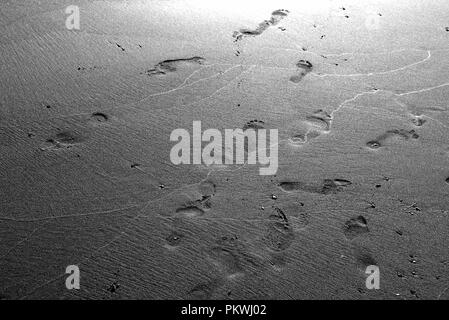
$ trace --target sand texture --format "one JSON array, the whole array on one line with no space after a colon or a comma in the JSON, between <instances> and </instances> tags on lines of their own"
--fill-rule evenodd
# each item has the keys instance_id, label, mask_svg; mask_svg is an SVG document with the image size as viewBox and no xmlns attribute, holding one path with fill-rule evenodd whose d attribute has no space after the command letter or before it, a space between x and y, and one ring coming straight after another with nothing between
<instances>
[{"instance_id":1,"label":"sand texture","mask_svg":"<svg viewBox=\"0 0 449 320\"><path fill-rule=\"evenodd\" d=\"M449 299L449 2L445 0L252 1L148 0L47 0L37 1L2 0L0 11L0 299ZM256 164L204 164L174 165L170 159L170 133L179 127L191 131L193 121L201 121L203 129L278 129L278 169L276 175L260 175ZM80 266L82 288L70 291L65 286L67 265ZM80 7L80 30L67 30L65 9L72 4ZM372 264L380 268L380 290L367 289L365 269Z\"/></svg>"}]
</instances>

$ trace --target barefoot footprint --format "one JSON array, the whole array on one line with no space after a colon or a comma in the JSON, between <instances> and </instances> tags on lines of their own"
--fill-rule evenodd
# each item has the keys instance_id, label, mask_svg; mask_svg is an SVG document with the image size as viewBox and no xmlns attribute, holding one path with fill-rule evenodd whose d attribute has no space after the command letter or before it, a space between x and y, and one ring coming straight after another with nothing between
<instances>
[{"instance_id":1,"label":"barefoot footprint","mask_svg":"<svg viewBox=\"0 0 449 320\"><path fill-rule=\"evenodd\" d=\"M353 184L351 181L344 179L325 179L319 183L306 183L299 181L284 181L280 182L278 186L285 192L289 193L294 192L300 192L300 191L327 195L336 193L345 190L343 189Z\"/></svg>"},{"instance_id":2,"label":"barefoot footprint","mask_svg":"<svg viewBox=\"0 0 449 320\"><path fill-rule=\"evenodd\" d=\"M290 11L283 9L272 11L270 20L265 20L258 24L258 25L255 29L242 28L238 31L234 31L233 36L236 42L241 40L245 37L250 36L258 36L265 32L269 27L277 25L281 20L288 16L289 12Z\"/></svg>"},{"instance_id":3,"label":"barefoot footprint","mask_svg":"<svg viewBox=\"0 0 449 320\"><path fill-rule=\"evenodd\" d=\"M373 140L368 141L366 144L367 147L371 149L378 149L382 147L387 143L392 140L396 138L398 138L404 141L411 139L417 139L419 138L419 134L414 130L396 129L391 129L380 135Z\"/></svg>"},{"instance_id":4,"label":"barefoot footprint","mask_svg":"<svg viewBox=\"0 0 449 320\"><path fill-rule=\"evenodd\" d=\"M149 75L147 76L159 75L163 75L176 71L179 66L183 64L187 64L200 65L204 64L205 60L204 58L197 56L193 56L195 57L179 59L165 60L158 63L151 69L148 70L143 73Z\"/></svg>"},{"instance_id":5,"label":"barefoot footprint","mask_svg":"<svg viewBox=\"0 0 449 320\"><path fill-rule=\"evenodd\" d=\"M345 236L348 240L352 240L357 237L361 235L369 232L369 230L367 225L367 221L362 215L358 215L360 216L354 217L346 221L344 226L343 227L343 232Z\"/></svg>"},{"instance_id":6,"label":"barefoot footprint","mask_svg":"<svg viewBox=\"0 0 449 320\"><path fill-rule=\"evenodd\" d=\"M290 81L294 83L299 83L307 74L313 70L313 66L311 62L307 60L299 60L296 65L297 69L297 70L296 74L290 77Z\"/></svg>"},{"instance_id":7,"label":"barefoot footprint","mask_svg":"<svg viewBox=\"0 0 449 320\"><path fill-rule=\"evenodd\" d=\"M46 147L41 148L41 150L46 150L65 149L70 148L75 145L83 142L87 139L86 138L80 134L70 131L62 131L51 137L46 140L46 144L50 144Z\"/></svg>"}]
</instances>

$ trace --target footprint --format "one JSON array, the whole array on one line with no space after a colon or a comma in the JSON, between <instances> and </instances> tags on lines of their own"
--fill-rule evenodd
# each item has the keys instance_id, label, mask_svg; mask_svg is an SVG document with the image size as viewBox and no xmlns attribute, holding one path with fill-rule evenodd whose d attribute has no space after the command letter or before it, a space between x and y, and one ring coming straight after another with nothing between
<instances>
[{"instance_id":1,"label":"footprint","mask_svg":"<svg viewBox=\"0 0 449 320\"><path fill-rule=\"evenodd\" d=\"M303 191L311 193L325 194L324 195L336 193L342 191L346 187L352 184L352 182L348 180L342 179L325 179L319 184L307 184L302 182L296 181L297 182L286 181L280 182L278 186L285 192L294 192Z\"/></svg>"},{"instance_id":2,"label":"footprint","mask_svg":"<svg viewBox=\"0 0 449 320\"><path fill-rule=\"evenodd\" d=\"M278 23L284 17L288 16L289 12L289 10L283 9L279 9L272 12L272 19L279 19Z\"/></svg>"},{"instance_id":3,"label":"footprint","mask_svg":"<svg viewBox=\"0 0 449 320\"><path fill-rule=\"evenodd\" d=\"M321 132L313 129L309 129L309 130L306 135L306 140L308 141L318 137L321 135Z\"/></svg>"},{"instance_id":4,"label":"footprint","mask_svg":"<svg viewBox=\"0 0 449 320\"><path fill-rule=\"evenodd\" d=\"M295 133L289 138L289 142L293 145L300 145L304 144L307 140L306 135L307 137L307 133Z\"/></svg>"},{"instance_id":5,"label":"footprint","mask_svg":"<svg viewBox=\"0 0 449 320\"><path fill-rule=\"evenodd\" d=\"M324 194L328 194L337 193L339 190L340 185L339 185L334 181L336 180L329 179L325 179L323 182L320 192L320 193Z\"/></svg>"},{"instance_id":6,"label":"footprint","mask_svg":"<svg viewBox=\"0 0 449 320\"><path fill-rule=\"evenodd\" d=\"M377 149L384 146L389 141L396 138L403 139L401 140L417 139L419 138L419 134L414 130L397 129L393 129L387 131L383 134L377 137L373 140L368 141L366 144L367 147L371 149Z\"/></svg>"},{"instance_id":7,"label":"footprint","mask_svg":"<svg viewBox=\"0 0 449 320\"><path fill-rule=\"evenodd\" d=\"M268 260L269 265L277 272L282 272L282 271L285 267L287 264L287 260L286 253L284 252L272 252L269 257Z\"/></svg>"},{"instance_id":8,"label":"footprint","mask_svg":"<svg viewBox=\"0 0 449 320\"><path fill-rule=\"evenodd\" d=\"M184 207L176 209L176 214L179 215L183 216L187 218L191 218L198 217L202 216L204 214L204 210L199 208L196 206L186 206L188 207Z\"/></svg>"},{"instance_id":9,"label":"footprint","mask_svg":"<svg viewBox=\"0 0 449 320\"><path fill-rule=\"evenodd\" d=\"M211 208L212 204L211 202L212 198L212 195L204 195L200 198L202 199L195 200L193 203L193 205L199 208L203 211L207 211Z\"/></svg>"},{"instance_id":10,"label":"footprint","mask_svg":"<svg viewBox=\"0 0 449 320\"><path fill-rule=\"evenodd\" d=\"M234 43L243 39L243 37L250 36L258 36L265 32L269 27L277 25L281 20L288 16L289 12L288 10L280 9L272 12L270 20L264 20L263 22L259 23L257 27L253 29L242 28L238 31L234 31L233 35L234 39Z\"/></svg>"},{"instance_id":11,"label":"footprint","mask_svg":"<svg viewBox=\"0 0 449 320\"><path fill-rule=\"evenodd\" d=\"M10 300L11 298L10 296L6 294L0 293L0 300Z\"/></svg>"},{"instance_id":12,"label":"footprint","mask_svg":"<svg viewBox=\"0 0 449 320\"><path fill-rule=\"evenodd\" d=\"M299 60L296 64L297 69L298 69L296 74L290 77L290 81L294 83L299 83L307 74L313 70L313 66L312 63L307 60Z\"/></svg>"},{"instance_id":13,"label":"footprint","mask_svg":"<svg viewBox=\"0 0 449 320\"><path fill-rule=\"evenodd\" d=\"M213 262L225 276L228 279L242 276L255 270L258 268L258 264L253 256L248 251L247 247L239 240L237 236L222 236L216 240L214 246L209 250L208 254Z\"/></svg>"},{"instance_id":14,"label":"footprint","mask_svg":"<svg viewBox=\"0 0 449 320\"><path fill-rule=\"evenodd\" d=\"M294 231L303 230L308 226L310 222L310 218L309 214L304 208L304 203L295 201L295 202L289 204L283 205L281 209L284 213L290 217L289 222L292 227L293 227Z\"/></svg>"},{"instance_id":15,"label":"footprint","mask_svg":"<svg viewBox=\"0 0 449 320\"><path fill-rule=\"evenodd\" d=\"M245 124L242 128L243 131L249 130L253 130L256 131L256 140L257 138L257 131L261 129L265 129L265 122L260 120L254 119L256 120L251 120L246 123ZM249 146L248 141L249 139L245 137L244 140L244 148L245 154L248 154L248 152L254 152L256 147L255 145Z\"/></svg>"},{"instance_id":16,"label":"footprint","mask_svg":"<svg viewBox=\"0 0 449 320\"><path fill-rule=\"evenodd\" d=\"M202 197L207 197L214 196L216 192L216 186L213 182L206 180L200 183L198 187L199 192L204 196Z\"/></svg>"},{"instance_id":17,"label":"footprint","mask_svg":"<svg viewBox=\"0 0 449 320\"><path fill-rule=\"evenodd\" d=\"M107 122L109 118L105 113L99 112L94 112L91 116L91 120L95 122Z\"/></svg>"},{"instance_id":18,"label":"footprint","mask_svg":"<svg viewBox=\"0 0 449 320\"><path fill-rule=\"evenodd\" d=\"M304 72L300 72L299 74L291 76L289 80L294 83L299 83L303 78L306 74Z\"/></svg>"},{"instance_id":19,"label":"footprint","mask_svg":"<svg viewBox=\"0 0 449 320\"><path fill-rule=\"evenodd\" d=\"M41 150L69 148L77 144L84 142L86 139L85 137L77 133L69 131L63 131L59 133L58 133L54 136L47 139L46 142L51 145L47 147L41 148Z\"/></svg>"},{"instance_id":20,"label":"footprint","mask_svg":"<svg viewBox=\"0 0 449 320\"><path fill-rule=\"evenodd\" d=\"M322 109L319 109L311 114L307 115L304 122L305 126L299 127L294 130L293 133L289 139L290 144L295 145L300 145L305 143L308 141L318 137L322 134L330 131L332 120L332 116Z\"/></svg>"},{"instance_id":21,"label":"footprint","mask_svg":"<svg viewBox=\"0 0 449 320\"><path fill-rule=\"evenodd\" d=\"M366 146L371 149L377 149L381 147L383 145L379 142L381 141L371 140L366 143Z\"/></svg>"},{"instance_id":22,"label":"footprint","mask_svg":"<svg viewBox=\"0 0 449 320\"><path fill-rule=\"evenodd\" d=\"M288 192L303 191L307 191L311 192L313 191L311 187L302 182L295 182L285 181L279 183L279 186L283 191Z\"/></svg>"},{"instance_id":23,"label":"footprint","mask_svg":"<svg viewBox=\"0 0 449 320\"><path fill-rule=\"evenodd\" d=\"M343 232L345 236L348 240L352 240L357 237L361 235L369 232L366 219L361 215L357 217L354 217L345 222L345 224L343 227Z\"/></svg>"},{"instance_id":24,"label":"footprint","mask_svg":"<svg viewBox=\"0 0 449 320\"><path fill-rule=\"evenodd\" d=\"M344 187L350 186L352 183L351 181L343 179L325 179L323 182L320 193L324 194L328 194L335 193L342 191Z\"/></svg>"},{"instance_id":25,"label":"footprint","mask_svg":"<svg viewBox=\"0 0 449 320\"><path fill-rule=\"evenodd\" d=\"M289 223L287 218L285 214L282 210L278 208L274 208L274 212L269 216L263 240L266 246L270 249L277 252L287 250L292 244L295 238L293 230Z\"/></svg>"},{"instance_id":26,"label":"footprint","mask_svg":"<svg viewBox=\"0 0 449 320\"><path fill-rule=\"evenodd\" d=\"M228 249L219 247L216 247L211 250L211 257L216 261L216 265L219 267L220 271L224 273L228 276L242 275L244 274L244 270L237 255Z\"/></svg>"},{"instance_id":27,"label":"footprint","mask_svg":"<svg viewBox=\"0 0 449 320\"><path fill-rule=\"evenodd\" d=\"M297 67L302 69L311 70L313 67L312 63L307 60L299 60L296 65Z\"/></svg>"},{"instance_id":28,"label":"footprint","mask_svg":"<svg viewBox=\"0 0 449 320\"><path fill-rule=\"evenodd\" d=\"M289 136L288 141L290 145L295 146L300 146L304 145L311 140L318 137L323 133L326 133L330 131L331 122L332 118L329 114L321 109L320 109L312 113L307 114L299 120L294 120L286 129L286 134Z\"/></svg>"},{"instance_id":29,"label":"footprint","mask_svg":"<svg viewBox=\"0 0 449 320\"><path fill-rule=\"evenodd\" d=\"M278 221L280 220L287 225L288 225L288 220L286 215L284 212L284 211L277 207L275 207L273 209L274 211L271 215L270 213L269 219L274 221Z\"/></svg>"},{"instance_id":30,"label":"footprint","mask_svg":"<svg viewBox=\"0 0 449 320\"><path fill-rule=\"evenodd\" d=\"M371 265L375 265L379 264L377 262L372 256L368 249L362 247L360 248L355 249L354 253L354 257L356 261L357 267L363 272L365 272L366 268Z\"/></svg>"},{"instance_id":31,"label":"footprint","mask_svg":"<svg viewBox=\"0 0 449 320\"><path fill-rule=\"evenodd\" d=\"M420 127L421 126L425 123L426 123L426 120L421 117L417 116L412 119L412 123L416 126Z\"/></svg>"},{"instance_id":32,"label":"footprint","mask_svg":"<svg viewBox=\"0 0 449 320\"><path fill-rule=\"evenodd\" d=\"M293 227L294 225L295 230L302 230L306 228L309 224L310 222L310 218L308 213L306 212L299 212L296 217L291 218L295 221L292 221Z\"/></svg>"},{"instance_id":33,"label":"footprint","mask_svg":"<svg viewBox=\"0 0 449 320\"><path fill-rule=\"evenodd\" d=\"M328 132L330 129L332 118L327 112L321 109L317 110L313 114L306 117L306 120L309 125L320 131Z\"/></svg>"},{"instance_id":34,"label":"footprint","mask_svg":"<svg viewBox=\"0 0 449 320\"><path fill-rule=\"evenodd\" d=\"M265 123L266 122L255 119L257 120L252 120L247 122L242 128L242 130L252 129L256 130L260 129L264 129L265 127Z\"/></svg>"},{"instance_id":35,"label":"footprint","mask_svg":"<svg viewBox=\"0 0 449 320\"><path fill-rule=\"evenodd\" d=\"M389 130L381 137L385 137L383 138L386 139L397 136L407 140L410 138L417 139L419 138L419 134L417 134L415 130L410 130L408 131L404 129L392 129L394 130Z\"/></svg>"},{"instance_id":36,"label":"footprint","mask_svg":"<svg viewBox=\"0 0 449 320\"><path fill-rule=\"evenodd\" d=\"M215 279L210 281L202 283L196 285L190 290L187 293L188 298L192 300L207 300L211 298L213 294L221 285L221 280L217 279Z\"/></svg>"},{"instance_id":37,"label":"footprint","mask_svg":"<svg viewBox=\"0 0 449 320\"><path fill-rule=\"evenodd\" d=\"M205 60L204 58L197 56L193 56L195 57L180 59L164 60L155 65L153 68L146 71L145 72L148 76L159 75L164 75L168 73L176 71L179 65L184 64L195 64L200 65L204 64Z\"/></svg>"},{"instance_id":38,"label":"footprint","mask_svg":"<svg viewBox=\"0 0 449 320\"><path fill-rule=\"evenodd\" d=\"M204 215L206 211L210 210L212 203L212 199L216 192L216 186L213 182L208 180L204 180L197 185L194 189L188 191L188 197L193 200L187 201L175 210L175 213L179 216L190 218L199 217Z\"/></svg>"}]
</instances>

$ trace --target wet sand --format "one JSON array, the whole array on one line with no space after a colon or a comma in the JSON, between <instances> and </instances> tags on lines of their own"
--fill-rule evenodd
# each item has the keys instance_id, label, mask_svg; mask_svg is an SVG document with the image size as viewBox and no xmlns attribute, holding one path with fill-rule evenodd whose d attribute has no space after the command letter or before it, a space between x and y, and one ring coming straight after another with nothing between
<instances>
[{"instance_id":1,"label":"wet sand","mask_svg":"<svg viewBox=\"0 0 449 320\"><path fill-rule=\"evenodd\" d=\"M314 1L313 5L300 1L227 2L220 5L204 1L84 1L48 0L30 4L8 1L0 5L0 91L0 298L10 299L449 299L449 130L449 26L447 1ZM171 131L180 128L191 130L193 121L201 121L203 128L230 129L278 129L279 168L275 176L262 176L255 165L175 165L170 161ZM66 266L78 264L81 274L81 290L66 290ZM65 8L70 5L80 6L81 30L67 30ZM380 268L380 290L367 290L365 269L372 264Z\"/></svg>"}]
</instances>

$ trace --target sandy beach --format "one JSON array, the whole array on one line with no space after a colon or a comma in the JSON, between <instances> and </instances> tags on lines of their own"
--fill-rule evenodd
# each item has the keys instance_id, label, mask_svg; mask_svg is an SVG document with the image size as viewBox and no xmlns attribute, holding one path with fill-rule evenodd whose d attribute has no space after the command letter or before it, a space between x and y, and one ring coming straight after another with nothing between
<instances>
[{"instance_id":1,"label":"sandy beach","mask_svg":"<svg viewBox=\"0 0 449 320\"><path fill-rule=\"evenodd\" d=\"M445 0L240 1L172 0L51 0L33 1L3 0L0 9L0 299L449 299L449 2ZM204 130L249 129L255 132L277 132L277 141L266 144L277 151L275 172L262 175L259 164L243 163L173 163L173 130L192 133L195 120ZM68 290L66 266L80 267L80 289ZM368 288L366 270L370 265L379 268L380 288ZM79 8L79 29L73 23L73 8ZM249 156L251 145L247 142L244 155Z\"/></svg>"}]
</instances>

